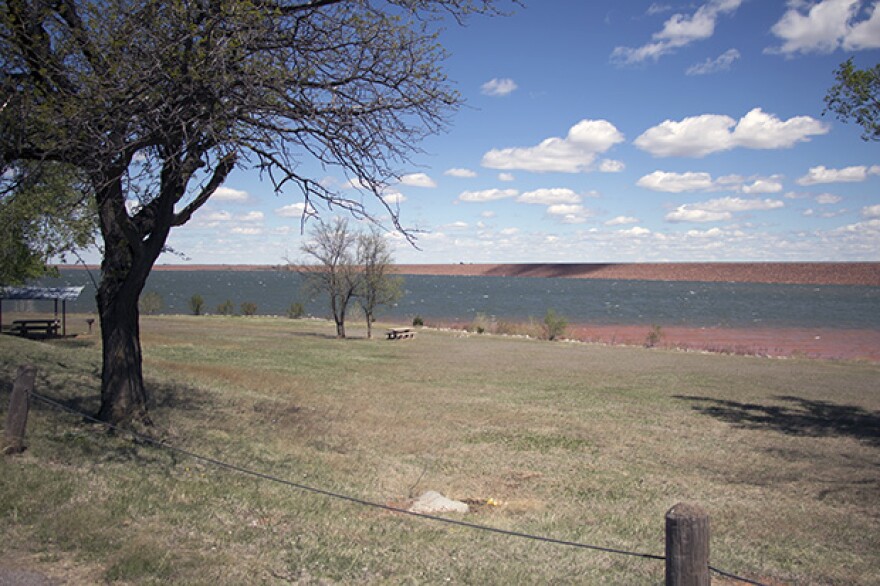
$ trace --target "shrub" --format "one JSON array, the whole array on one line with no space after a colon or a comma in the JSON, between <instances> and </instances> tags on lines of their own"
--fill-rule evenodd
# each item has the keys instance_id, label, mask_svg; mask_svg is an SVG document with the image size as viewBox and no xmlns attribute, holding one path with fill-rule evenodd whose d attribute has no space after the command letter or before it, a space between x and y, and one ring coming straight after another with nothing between
<instances>
[{"instance_id":1,"label":"shrub","mask_svg":"<svg viewBox=\"0 0 880 586\"><path fill-rule=\"evenodd\" d=\"M234 315L234 306L231 300L226 300L226 301L218 305L217 310L217 314L222 315Z\"/></svg>"},{"instance_id":2,"label":"shrub","mask_svg":"<svg viewBox=\"0 0 880 586\"><path fill-rule=\"evenodd\" d=\"M297 319L301 318L305 314L305 310L303 304L299 302L293 302L290 306L287 311L287 317L291 319Z\"/></svg>"},{"instance_id":3,"label":"shrub","mask_svg":"<svg viewBox=\"0 0 880 586\"><path fill-rule=\"evenodd\" d=\"M162 310L164 304L162 295L155 291L149 291L140 296L138 303L138 308L141 314L155 314Z\"/></svg>"},{"instance_id":4,"label":"shrub","mask_svg":"<svg viewBox=\"0 0 880 586\"><path fill-rule=\"evenodd\" d=\"M417 315L413 318L412 323L413 327L417 326L424 326L424 321L423 319L420 315Z\"/></svg>"},{"instance_id":5,"label":"shrub","mask_svg":"<svg viewBox=\"0 0 880 586\"><path fill-rule=\"evenodd\" d=\"M194 294L189 300L189 304L192 314L197 316L202 314L203 309L204 305L204 300L202 296L198 294Z\"/></svg>"},{"instance_id":6,"label":"shrub","mask_svg":"<svg viewBox=\"0 0 880 586\"><path fill-rule=\"evenodd\" d=\"M257 310L257 306L254 302L242 302L240 307L242 315L247 316L251 316L255 315Z\"/></svg>"},{"instance_id":7,"label":"shrub","mask_svg":"<svg viewBox=\"0 0 880 586\"><path fill-rule=\"evenodd\" d=\"M568 324L565 318L557 314L554 309L549 309L546 313L544 319L544 335L547 340L556 340L564 335Z\"/></svg>"},{"instance_id":8,"label":"shrub","mask_svg":"<svg viewBox=\"0 0 880 586\"><path fill-rule=\"evenodd\" d=\"M656 325L652 325L651 329L646 337L645 343L645 347L650 348L655 347L661 340L664 335L662 331L661 326L654 324Z\"/></svg>"},{"instance_id":9,"label":"shrub","mask_svg":"<svg viewBox=\"0 0 880 586\"><path fill-rule=\"evenodd\" d=\"M468 330L480 334L487 333L494 333L495 329L495 319L482 313L477 313L468 329Z\"/></svg>"},{"instance_id":10,"label":"shrub","mask_svg":"<svg viewBox=\"0 0 880 586\"><path fill-rule=\"evenodd\" d=\"M495 328L495 333L505 335L526 336L534 338L540 338L543 334L543 330L542 325L537 322L534 318L529 318L528 322L512 322L501 320L497 321Z\"/></svg>"}]
</instances>

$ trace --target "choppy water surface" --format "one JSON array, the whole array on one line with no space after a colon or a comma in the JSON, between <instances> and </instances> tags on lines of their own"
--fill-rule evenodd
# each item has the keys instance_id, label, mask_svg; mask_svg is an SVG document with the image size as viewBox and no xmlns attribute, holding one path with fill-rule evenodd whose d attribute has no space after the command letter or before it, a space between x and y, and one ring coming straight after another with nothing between
<instances>
[{"instance_id":1,"label":"choppy water surface","mask_svg":"<svg viewBox=\"0 0 880 586\"><path fill-rule=\"evenodd\" d=\"M382 317L409 320L417 314L426 319L469 321L479 314L510 320L540 319L550 307L573 323L679 325L701 327L816 327L880 329L880 287L635 281L546 278L440 276L405 276L405 295L395 307L383 309ZM164 303L163 313L189 313L189 298L196 293L204 297L206 313L213 313L218 305L228 299L238 308L242 302L256 303L259 314L285 314L292 302L303 302L308 313L317 316L327 316L324 299L311 299L303 290L300 276L294 273L265 271L153 271L144 290L160 293ZM59 279L43 280L47 286L86 285L79 301L68 304L68 312L93 312L95 292L87 273L81 270L65 270Z\"/></svg>"}]
</instances>

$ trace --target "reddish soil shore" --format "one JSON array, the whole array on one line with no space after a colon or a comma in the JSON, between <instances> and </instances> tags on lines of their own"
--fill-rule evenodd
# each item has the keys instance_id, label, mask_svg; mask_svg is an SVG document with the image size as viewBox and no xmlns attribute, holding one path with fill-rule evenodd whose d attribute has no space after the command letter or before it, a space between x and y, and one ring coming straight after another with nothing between
<instances>
[{"instance_id":1,"label":"reddish soil shore","mask_svg":"<svg viewBox=\"0 0 880 586\"><path fill-rule=\"evenodd\" d=\"M880 361L880 331L815 328L701 328L671 326L661 328L661 337L656 346L661 347L713 352L777 357L800 356L814 358ZM644 326L590 325L577 325L568 327L567 336L573 339L610 344L645 345L650 329Z\"/></svg>"},{"instance_id":2,"label":"reddish soil shore","mask_svg":"<svg viewBox=\"0 0 880 586\"><path fill-rule=\"evenodd\" d=\"M797 357L880 362L880 330L861 329L807 328L788 327L778 328L708 328L677 326L663 326L659 332L659 338L654 345L659 348L678 349L692 351L770 357ZM569 324L564 337L569 340L612 345L647 346L652 327L645 325ZM472 324L443 320L427 324L436 327L466 330Z\"/></svg>"}]
</instances>

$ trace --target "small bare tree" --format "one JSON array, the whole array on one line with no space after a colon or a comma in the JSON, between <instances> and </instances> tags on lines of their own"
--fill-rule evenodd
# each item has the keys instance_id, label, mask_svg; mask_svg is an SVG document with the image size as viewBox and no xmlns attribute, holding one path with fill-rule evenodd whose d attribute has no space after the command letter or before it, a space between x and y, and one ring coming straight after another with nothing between
<instances>
[{"instance_id":1,"label":"small bare tree","mask_svg":"<svg viewBox=\"0 0 880 586\"><path fill-rule=\"evenodd\" d=\"M357 241L357 261L361 269L361 276L357 293L357 297L366 319L367 327L367 337L372 339L372 324L375 318L375 313L379 307L392 304L402 297L402 278L390 275L390 271L393 261L387 241L380 233L374 229L359 235Z\"/></svg>"},{"instance_id":2,"label":"small bare tree","mask_svg":"<svg viewBox=\"0 0 880 586\"><path fill-rule=\"evenodd\" d=\"M357 290L361 274L354 255L354 248L358 235L349 229L347 219L337 217L332 222L326 223L322 221L311 230L309 239L301 245L301 250L308 260L300 266L300 273L305 278L307 287L318 293L326 293L329 299L331 315L336 325L337 338L346 338L345 323L347 309Z\"/></svg>"}]
</instances>

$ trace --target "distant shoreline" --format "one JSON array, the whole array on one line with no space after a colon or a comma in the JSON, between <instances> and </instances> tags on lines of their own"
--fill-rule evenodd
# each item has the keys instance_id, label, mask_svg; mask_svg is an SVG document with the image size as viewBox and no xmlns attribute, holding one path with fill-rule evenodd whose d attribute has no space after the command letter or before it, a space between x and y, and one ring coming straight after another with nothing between
<instances>
[{"instance_id":1,"label":"distant shoreline","mask_svg":"<svg viewBox=\"0 0 880 586\"><path fill-rule=\"evenodd\" d=\"M880 262L695 262L691 263L521 263L499 264L404 264L394 265L394 273L405 275L529 277L534 278L568 278L624 280L715 282L742 282L784 284L847 285L880 286ZM206 265L155 265L154 270L165 271L267 271L285 269L286 265L236 265L228 264ZM83 269L82 265L60 265L64 269Z\"/></svg>"}]
</instances>

